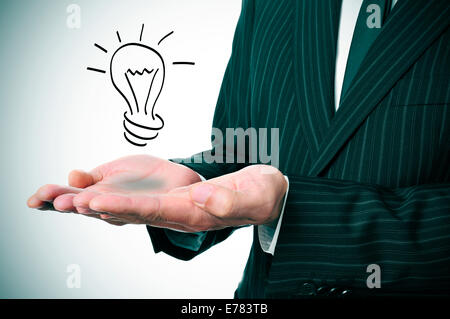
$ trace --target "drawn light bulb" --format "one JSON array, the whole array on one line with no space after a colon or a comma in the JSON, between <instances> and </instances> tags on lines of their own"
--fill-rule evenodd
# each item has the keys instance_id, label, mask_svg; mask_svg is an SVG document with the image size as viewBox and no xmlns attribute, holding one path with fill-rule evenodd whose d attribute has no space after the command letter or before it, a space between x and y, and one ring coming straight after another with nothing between
<instances>
[{"instance_id":1,"label":"drawn light bulb","mask_svg":"<svg viewBox=\"0 0 450 319\"><path fill-rule=\"evenodd\" d=\"M120 46L113 54L110 63L110 75L113 85L123 98L125 100L127 108L124 114L123 126L125 139L133 145L142 147L147 145L147 142L154 139L159 135L159 131L164 127L164 121L162 117L156 113L155 108L163 88L166 74L166 68L164 60L159 52L149 46L139 43L128 43ZM173 65L195 65L195 62L172 62ZM96 68L88 67L87 70L105 74L105 70ZM158 46L174 32L172 31L159 40ZM105 53L109 53L107 49L95 43L96 47ZM144 25L142 25L139 41L142 41L142 37L144 29ZM118 31L116 32L119 43L123 42Z\"/></svg>"},{"instance_id":2,"label":"drawn light bulb","mask_svg":"<svg viewBox=\"0 0 450 319\"><path fill-rule=\"evenodd\" d=\"M131 43L121 46L113 55L111 61L110 69L111 79L115 88L121 95L127 103L128 108L124 115L123 125L125 130L124 135L127 140L131 143L138 146L145 146L147 141L154 139L159 135L158 131L164 127L164 121L155 111L155 107L164 85L165 73L165 65L162 57L157 51L145 45L138 43Z\"/></svg>"}]
</instances>

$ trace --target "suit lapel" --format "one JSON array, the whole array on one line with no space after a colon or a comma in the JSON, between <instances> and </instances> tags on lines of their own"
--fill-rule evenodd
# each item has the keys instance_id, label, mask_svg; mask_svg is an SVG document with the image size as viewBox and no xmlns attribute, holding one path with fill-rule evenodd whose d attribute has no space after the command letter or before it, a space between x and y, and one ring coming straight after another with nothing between
<instances>
[{"instance_id":1,"label":"suit lapel","mask_svg":"<svg viewBox=\"0 0 450 319\"><path fill-rule=\"evenodd\" d=\"M338 28L341 0L334 0L330 2L326 1L295 1L296 9L296 20L294 36L295 46L294 50L296 75L296 93L299 100L300 116L302 122L301 126L312 155L316 156L323 139L327 132L334 113L334 79Z\"/></svg>"},{"instance_id":2,"label":"suit lapel","mask_svg":"<svg viewBox=\"0 0 450 319\"><path fill-rule=\"evenodd\" d=\"M362 63L359 71L343 99L338 111L332 121L315 157L313 157L313 165L309 172L310 176L318 176L330 162L344 144L406 71L410 68L415 61L448 26L450 10L447 0L425 1L411 1L399 0L378 37L370 49Z\"/></svg>"}]
</instances>

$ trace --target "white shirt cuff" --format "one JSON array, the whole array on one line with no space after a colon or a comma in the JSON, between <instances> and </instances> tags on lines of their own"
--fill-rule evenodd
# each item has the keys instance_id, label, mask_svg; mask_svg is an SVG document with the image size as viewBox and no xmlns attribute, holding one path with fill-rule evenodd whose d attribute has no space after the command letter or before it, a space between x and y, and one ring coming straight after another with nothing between
<instances>
[{"instance_id":1,"label":"white shirt cuff","mask_svg":"<svg viewBox=\"0 0 450 319\"><path fill-rule=\"evenodd\" d=\"M283 204L281 210L279 218L270 224L268 225L261 225L257 226L258 228L258 235L260 244L263 251L272 255L274 255L276 246L283 217L287 198L289 190L289 180L287 176L284 176L287 182L287 188L286 193L283 200Z\"/></svg>"}]
</instances>

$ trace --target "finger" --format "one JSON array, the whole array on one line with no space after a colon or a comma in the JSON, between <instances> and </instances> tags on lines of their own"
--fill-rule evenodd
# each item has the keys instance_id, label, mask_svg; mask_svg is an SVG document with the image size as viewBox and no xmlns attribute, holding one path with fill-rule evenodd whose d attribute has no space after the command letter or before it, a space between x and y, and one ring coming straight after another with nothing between
<instances>
[{"instance_id":1,"label":"finger","mask_svg":"<svg viewBox=\"0 0 450 319\"><path fill-rule=\"evenodd\" d=\"M78 209L89 209L89 204L92 199L100 195L100 193L92 191L84 191L79 193L74 197L73 202L74 206Z\"/></svg>"},{"instance_id":2,"label":"finger","mask_svg":"<svg viewBox=\"0 0 450 319\"><path fill-rule=\"evenodd\" d=\"M56 185L45 185L39 189L36 193L29 198L27 202L28 207L37 209L41 208L43 210L54 210L45 203L51 202L57 197L63 194L68 193L75 193L81 191L78 189Z\"/></svg>"},{"instance_id":3,"label":"finger","mask_svg":"<svg viewBox=\"0 0 450 319\"><path fill-rule=\"evenodd\" d=\"M63 212L73 212L75 211L75 207L73 205L73 199L75 196L75 194L64 194L59 196L54 200L53 205L56 210Z\"/></svg>"},{"instance_id":4,"label":"finger","mask_svg":"<svg viewBox=\"0 0 450 319\"><path fill-rule=\"evenodd\" d=\"M52 185L50 184L48 185L43 186L36 192L35 196L37 200L45 202L51 202L57 197L64 194L71 193L75 194L80 192L81 190L82 189L72 187L56 185Z\"/></svg>"},{"instance_id":5,"label":"finger","mask_svg":"<svg viewBox=\"0 0 450 319\"><path fill-rule=\"evenodd\" d=\"M159 212L159 203L158 198L147 196L128 196L118 195L105 194L94 197L89 204L89 208L94 211L102 213L108 213L114 216L128 220L132 220L134 221L152 219L148 221L160 221L157 216Z\"/></svg>"},{"instance_id":6,"label":"finger","mask_svg":"<svg viewBox=\"0 0 450 319\"><path fill-rule=\"evenodd\" d=\"M101 194L96 192L90 191L83 191L75 196L73 200L73 204L75 208L76 212L77 212L84 215L93 215L98 217L99 213L94 211L89 208L89 202L95 197Z\"/></svg>"},{"instance_id":7,"label":"finger","mask_svg":"<svg viewBox=\"0 0 450 319\"><path fill-rule=\"evenodd\" d=\"M52 211L59 212L56 208L55 210L53 203L49 202L41 201L36 198L36 196L32 196L28 201L27 203L28 207L40 210L41 211Z\"/></svg>"},{"instance_id":8,"label":"finger","mask_svg":"<svg viewBox=\"0 0 450 319\"><path fill-rule=\"evenodd\" d=\"M50 211L60 213L69 213L65 211L60 211L55 208L53 204L54 203L47 202L43 202L43 204L39 207L37 207L37 210L42 211Z\"/></svg>"},{"instance_id":9,"label":"finger","mask_svg":"<svg viewBox=\"0 0 450 319\"><path fill-rule=\"evenodd\" d=\"M30 208L38 209L43 207L44 206L46 202L42 201L37 198L36 193L27 200L27 206Z\"/></svg>"},{"instance_id":10,"label":"finger","mask_svg":"<svg viewBox=\"0 0 450 319\"><path fill-rule=\"evenodd\" d=\"M69 185L73 187L81 188L85 188L94 184L100 181L102 178L101 174L99 174L98 170L95 170L91 172L87 172L80 170L72 170L74 171L70 172L68 180L69 180Z\"/></svg>"},{"instance_id":11,"label":"finger","mask_svg":"<svg viewBox=\"0 0 450 319\"><path fill-rule=\"evenodd\" d=\"M163 195L147 196L141 195L137 196L113 195L102 194L92 199L90 203L90 209L99 212L107 212L114 216L132 223L147 224L159 227L180 229L184 231L197 231L200 229L207 229L213 226L217 226L212 216L204 212L192 203L187 192L176 196Z\"/></svg>"}]
</instances>

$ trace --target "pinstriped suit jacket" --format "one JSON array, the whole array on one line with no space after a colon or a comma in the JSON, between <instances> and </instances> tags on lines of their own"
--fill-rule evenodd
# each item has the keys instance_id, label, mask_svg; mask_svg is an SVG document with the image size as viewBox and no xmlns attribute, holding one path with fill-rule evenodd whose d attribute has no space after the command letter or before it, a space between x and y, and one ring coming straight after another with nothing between
<instances>
[{"instance_id":1,"label":"pinstriped suit jacket","mask_svg":"<svg viewBox=\"0 0 450 319\"><path fill-rule=\"evenodd\" d=\"M225 74L216 109L213 126L219 128L280 128L280 170L290 178L290 190L274 258L261 251L256 231L254 242L242 281L236 293L236 297L286 297L321 294L345 290L354 294L448 294L450 287L450 93L449 84L450 62L450 4L444 0L399 0L366 57L350 88L342 98L338 112L334 111L334 77L337 39L341 1L285 0L244 0L233 44L233 52ZM181 259L190 259L227 237L233 229L189 235L148 227L155 251L162 251ZM192 163L187 165L208 179L240 169L242 164ZM366 285L369 264L378 264L381 269L381 289L369 289Z\"/></svg>"}]
</instances>

